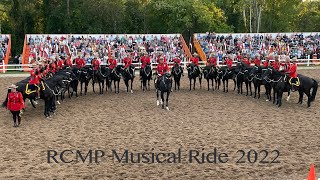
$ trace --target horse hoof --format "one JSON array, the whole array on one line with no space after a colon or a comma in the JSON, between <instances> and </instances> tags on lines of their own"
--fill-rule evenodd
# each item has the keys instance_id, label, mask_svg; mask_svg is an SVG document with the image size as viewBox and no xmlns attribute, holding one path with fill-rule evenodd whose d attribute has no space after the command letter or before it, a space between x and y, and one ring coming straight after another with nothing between
<instances>
[{"instance_id":1,"label":"horse hoof","mask_svg":"<svg viewBox=\"0 0 320 180\"><path fill-rule=\"evenodd\" d=\"M166 110L169 111L169 107L166 107Z\"/></svg>"},{"instance_id":2,"label":"horse hoof","mask_svg":"<svg viewBox=\"0 0 320 180\"><path fill-rule=\"evenodd\" d=\"M268 100L270 99L266 99L266 102L270 101Z\"/></svg>"},{"instance_id":3,"label":"horse hoof","mask_svg":"<svg viewBox=\"0 0 320 180\"><path fill-rule=\"evenodd\" d=\"M159 106L159 102L158 99L156 103L157 105L158 106Z\"/></svg>"},{"instance_id":4,"label":"horse hoof","mask_svg":"<svg viewBox=\"0 0 320 180\"><path fill-rule=\"evenodd\" d=\"M131 90L131 94L133 94L133 90Z\"/></svg>"},{"instance_id":5,"label":"horse hoof","mask_svg":"<svg viewBox=\"0 0 320 180\"><path fill-rule=\"evenodd\" d=\"M60 105L60 102L58 101L57 100L57 104Z\"/></svg>"},{"instance_id":6,"label":"horse hoof","mask_svg":"<svg viewBox=\"0 0 320 180\"><path fill-rule=\"evenodd\" d=\"M289 101L290 97L289 95L286 100L287 101Z\"/></svg>"},{"instance_id":7,"label":"horse hoof","mask_svg":"<svg viewBox=\"0 0 320 180\"><path fill-rule=\"evenodd\" d=\"M161 102L160 100L162 106L163 102L161 99Z\"/></svg>"}]
</instances>

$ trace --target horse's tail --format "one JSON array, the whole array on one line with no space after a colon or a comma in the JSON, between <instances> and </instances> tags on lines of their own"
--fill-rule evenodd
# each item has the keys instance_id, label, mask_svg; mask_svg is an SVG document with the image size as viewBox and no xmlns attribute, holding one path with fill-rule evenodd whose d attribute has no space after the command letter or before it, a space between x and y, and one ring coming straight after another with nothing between
<instances>
[{"instance_id":1,"label":"horse's tail","mask_svg":"<svg viewBox=\"0 0 320 180\"><path fill-rule=\"evenodd\" d=\"M4 108L7 107L8 97L8 95L10 91L9 89L5 100L2 104L1 106Z\"/></svg>"},{"instance_id":2,"label":"horse's tail","mask_svg":"<svg viewBox=\"0 0 320 180\"><path fill-rule=\"evenodd\" d=\"M313 79L314 83L313 84L313 91L312 92L311 101L314 101L315 99L316 94L317 92L318 86L318 82L317 81Z\"/></svg>"}]
</instances>

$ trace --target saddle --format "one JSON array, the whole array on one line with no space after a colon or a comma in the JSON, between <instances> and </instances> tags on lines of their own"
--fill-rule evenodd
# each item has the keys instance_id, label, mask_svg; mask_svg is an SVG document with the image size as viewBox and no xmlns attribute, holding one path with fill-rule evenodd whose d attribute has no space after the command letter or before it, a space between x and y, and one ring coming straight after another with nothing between
<instances>
[{"instance_id":1,"label":"saddle","mask_svg":"<svg viewBox=\"0 0 320 180\"><path fill-rule=\"evenodd\" d=\"M290 77L292 78L289 79L289 83L292 87L293 86L299 87L300 85L300 81L299 77L295 78Z\"/></svg>"},{"instance_id":2,"label":"saddle","mask_svg":"<svg viewBox=\"0 0 320 180\"><path fill-rule=\"evenodd\" d=\"M32 84L32 85L28 83L26 86L25 91L25 92L27 95L41 91L40 90L40 86L39 86L36 84ZM45 89L45 85L44 87L43 81L41 81L41 85L43 89L44 91Z\"/></svg>"}]
</instances>

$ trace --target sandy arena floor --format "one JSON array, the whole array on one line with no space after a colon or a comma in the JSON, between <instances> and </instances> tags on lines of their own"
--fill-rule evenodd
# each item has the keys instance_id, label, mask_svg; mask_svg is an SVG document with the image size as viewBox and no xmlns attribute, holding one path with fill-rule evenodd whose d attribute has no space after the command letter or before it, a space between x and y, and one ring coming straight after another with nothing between
<instances>
[{"instance_id":1,"label":"sandy arena floor","mask_svg":"<svg viewBox=\"0 0 320 180\"><path fill-rule=\"evenodd\" d=\"M38 103L38 108L33 109L28 102L20 128L14 128L10 113L1 107L0 132L0 179L150 179L280 179L306 179L311 163L315 163L317 175L320 175L320 97L319 92L311 108L307 108L305 96L303 105L297 105L298 94L294 92L289 102L284 101L288 95L284 95L282 108L278 108L270 102L266 102L263 88L262 99L255 99L238 94L232 90L233 84L229 86L229 93L206 91L206 81L200 91L198 83L196 90L189 92L187 77L185 76L182 83L182 90L171 94L169 102L170 112L162 111L156 104L155 92L152 83L152 90L144 93L140 89L136 80L133 94L124 92L124 84L121 80L120 94L108 92L102 96L92 93L91 84L88 95L77 98L67 99L58 106L57 114L49 120L43 117L43 102ZM59 151L70 149L87 150L104 149L110 157L113 149L122 150L127 149L133 152L176 152L179 147L182 151L182 162L175 164L143 164L127 164L114 162L108 157L99 164L84 162L65 164L47 163L47 150L52 149ZM228 162L224 164L203 163L188 163L187 152L193 149L203 149L207 153L212 152L215 146L219 152L227 153L230 158ZM236 151L241 150L247 152L251 149L257 151L267 150L269 154L266 159L270 161L275 158L275 154L270 151L277 150L281 153L277 159L281 163L259 163L265 155L261 152L256 163L249 163L246 154L243 159L245 163L235 163L243 155ZM5 99L5 87L23 78L0 78L1 102ZM300 73L319 79L320 70L300 70ZM66 156L71 159L72 155Z\"/></svg>"}]
</instances>

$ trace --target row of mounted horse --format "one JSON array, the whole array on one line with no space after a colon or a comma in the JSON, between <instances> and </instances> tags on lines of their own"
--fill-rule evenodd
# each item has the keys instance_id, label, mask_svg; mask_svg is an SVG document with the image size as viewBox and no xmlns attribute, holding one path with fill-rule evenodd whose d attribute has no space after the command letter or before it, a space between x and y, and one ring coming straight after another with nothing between
<instances>
[{"instance_id":1,"label":"row of mounted horse","mask_svg":"<svg viewBox=\"0 0 320 180\"><path fill-rule=\"evenodd\" d=\"M287 100L289 100L290 92L295 91L299 91L299 99L298 103L302 104L304 93L308 98L307 104L308 108L315 99L317 92L318 87L318 83L315 79L299 74L298 75L299 82L298 86L293 85L289 84L290 78L285 72L281 72L271 67L265 67L257 66L251 67L241 63L238 63L236 66L230 69L226 67L208 67L198 69L193 66L190 66L188 70L188 76L190 80L190 91L191 89L191 79L194 79L194 86L195 84L195 80L198 76L200 83L200 89L202 76L207 80L208 90L210 89L210 80L212 83L212 90L219 89L222 80L223 84L223 91L228 93L228 80L233 80L234 84L234 90L238 89L237 90L239 94L243 92L243 84L247 85L246 86L246 96L250 95L252 97L252 83L254 86L254 98L260 98L260 90L261 86L264 86L266 91L267 101L271 101L273 97L273 101L272 102L280 107L282 104L282 97L284 92L288 92L288 96ZM214 88L214 82L216 83ZM273 96L271 94L273 90ZM200 69L203 71L201 73Z\"/></svg>"}]
</instances>

